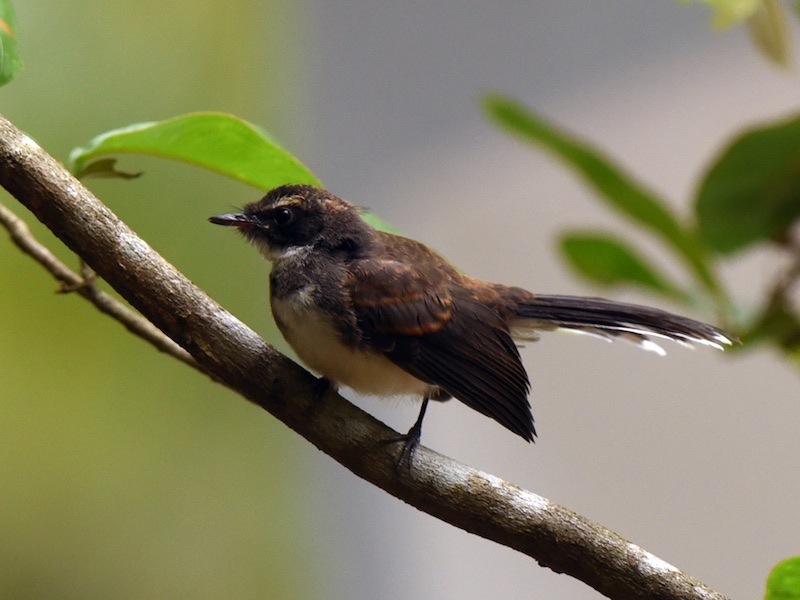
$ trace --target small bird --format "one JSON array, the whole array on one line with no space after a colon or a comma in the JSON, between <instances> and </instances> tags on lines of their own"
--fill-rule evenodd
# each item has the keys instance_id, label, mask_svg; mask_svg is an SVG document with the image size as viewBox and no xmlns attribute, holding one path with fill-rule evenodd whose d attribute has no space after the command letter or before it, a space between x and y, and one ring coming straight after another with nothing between
<instances>
[{"instance_id":1,"label":"small bird","mask_svg":"<svg viewBox=\"0 0 800 600\"><path fill-rule=\"evenodd\" d=\"M516 342L538 340L537 332L561 329L632 341L649 350L664 351L649 338L666 338L687 345L698 343L721 349L736 339L713 326L658 309L597 298L534 294L523 289L480 280L461 273L439 254L418 241L374 229L361 218L359 208L321 188L305 185L286 185L271 190L260 201L246 205L240 213L211 216L211 223L235 227L271 262L270 297L273 316L282 334L304 363L323 377L324 385L344 385L362 394L380 396L417 395L423 402L416 422L404 437L398 465L410 465L420 439L423 419L429 401L455 398L530 442L536 434L528 397L530 385Z\"/></svg>"}]
</instances>

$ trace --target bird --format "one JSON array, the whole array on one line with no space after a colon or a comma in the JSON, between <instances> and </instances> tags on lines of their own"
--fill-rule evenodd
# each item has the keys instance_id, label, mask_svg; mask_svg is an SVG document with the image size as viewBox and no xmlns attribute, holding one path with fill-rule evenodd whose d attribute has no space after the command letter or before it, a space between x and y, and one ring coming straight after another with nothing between
<instances>
[{"instance_id":1,"label":"bird","mask_svg":"<svg viewBox=\"0 0 800 600\"><path fill-rule=\"evenodd\" d=\"M464 274L431 248L418 241L371 227L362 217L362 209L324 189L309 185L282 185L238 212L209 217L211 223L236 228L270 263L270 303L274 320L289 345L310 369L321 376L322 388L345 386L361 394L382 397L413 395L423 400L415 423L403 437L397 465L410 467L421 438L422 424L429 401L456 399L527 441L532 442L537 434L529 401L530 381L519 352L519 343L537 340L541 331L570 330L611 340L624 339L661 354L664 350L652 340L669 339L688 346L698 344L720 349L738 342L735 337L711 325L656 308L593 297L538 294L516 287L481 280Z\"/></svg>"}]
</instances>

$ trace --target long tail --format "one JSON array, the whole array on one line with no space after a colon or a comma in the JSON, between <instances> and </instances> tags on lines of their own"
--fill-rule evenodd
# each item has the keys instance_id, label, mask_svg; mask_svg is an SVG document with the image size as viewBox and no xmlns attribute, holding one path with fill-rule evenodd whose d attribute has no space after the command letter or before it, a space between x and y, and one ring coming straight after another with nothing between
<instances>
[{"instance_id":1,"label":"long tail","mask_svg":"<svg viewBox=\"0 0 800 600\"><path fill-rule=\"evenodd\" d=\"M515 331L564 329L590 334L610 340L617 338L628 339L648 350L664 354L663 350L649 338L653 337L673 340L684 345L701 344L720 349L738 342L737 338L711 325L651 307L617 302L599 298L531 294L521 299L515 308L516 318L514 324Z\"/></svg>"}]
</instances>

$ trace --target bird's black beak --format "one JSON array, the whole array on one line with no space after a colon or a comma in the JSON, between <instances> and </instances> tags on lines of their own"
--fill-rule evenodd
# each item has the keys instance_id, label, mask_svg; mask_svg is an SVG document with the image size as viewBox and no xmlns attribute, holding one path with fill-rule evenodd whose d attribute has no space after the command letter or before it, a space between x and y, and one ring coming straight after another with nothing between
<instances>
[{"instance_id":1,"label":"bird's black beak","mask_svg":"<svg viewBox=\"0 0 800 600\"><path fill-rule=\"evenodd\" d=\"M256 225L254 218L243 213L232 213L230 214L225 214L213 216L208 219L211 223L226 226L234 226L243 229Z\"/></svg>"}]
</instances>

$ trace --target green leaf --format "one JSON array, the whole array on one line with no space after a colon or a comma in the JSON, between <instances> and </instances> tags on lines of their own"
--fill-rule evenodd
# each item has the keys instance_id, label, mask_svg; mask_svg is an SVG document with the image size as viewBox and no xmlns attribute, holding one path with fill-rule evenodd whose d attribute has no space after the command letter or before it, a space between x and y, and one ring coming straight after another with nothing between
<instances>
[{"instance_id":1,"label":"green leaf","mask_svg":"<svg viewBox=\"0 0 800 600\"><path fill-rule=\"evenodd\" d=\"M261 128L231 115L216 113L194 113L161 121L137 124L104 133L92 139L87 145L74 149L70 155L70 169L79 178L90 176L101 177L133 178L139 175L121 172L115 168L115 160L109 157L125 153L150 155L182 161L220 173L266 191L284 184L305 184L322 186L316 176L293 155L279 145ZM384 231L395 232L394 228L373 214L366 213L361 216L373 226Z\"/></svg>"},{"instance_id":2,"label":"green leaf","mask_svg":"<svg viewBox=\"0 0 800 600\"><path fill-rule=\"evenodd\" d=\"M624 242L610 235L596 232L573 232L563 235L560 241L561 251L570 265L581 275L593 283L604 286L629 285L642 288L670 298L684 302L688 301L688 295Z\"/></svg>"},{"instance_id":3,"label":"green leaf","mask_svg":"<svg viewBox=\"0 0 800 600\"><path fill-rule=\"evenodd\" d=\"M716 28L726 28L746 20L757 10L764 0L703 0L713 10L712 25ZM692 0L679 0L680 3L687 4Z\"/></svg>"},{"instance_id":4,"label":"green leaf","mask_svg":"<svg viewBox=\"0 0 800 600\"><path fill-rule=\"evenodd\" d=\"M771 572L767 580L767 588L765 600L800 600L800 555L780 562Z\"/></svg>"},{"instance_id":5,"label":"green leaf","mask_svg":"<svg viewBox=\"0 0 800 600\"><path fill-rule=\"evenodd\" d=\"M790 36L788 28L788 22L781 3L777 0L764 0L763 2L747 21L748 29L754 44L766 57L778 65L785 67L789 65L790 57Z\"/></svg>"},{"instance_id":6,"label":"green leaf","mask_svg":"<svg viewBox=\"0 0 800 600\"><path fill-rule=\"evenodd\" d=\"M22 68L22 63L19 55L15 37L16 25L16 20L12 4L9 0L0 0L0 86L10 82Z\"/></svg>"},{"instance_id":7,"label":"green leaf","mask_svg":"<svg viewBox=\"0 0 800 600\"><path fill-rule=\"evenodd\" d=\"M484 101L485 110L499 125L526 141L540 145L562 160L582 177L609 206L617 210L637 224L655 233L680 255L707 289L715 293L718 289L718 285L707 263L706 253L695 237L677 220L664 202L625 173L599 152L584 142L555 127L511 99L497 96L489 96Z\"/></svg>"},{"instance_id":8,"label":"green leaf","mask_svg":"<svg viewBox=\"0 0 800 600\"><path fill-rule=\"evenodd\" d=\"M121 179L135 179L141 176L142 172L131 173L122 171L116 168L116 164L117 160L113 158L103 158L84 164L81 175L83 179L90 177L98 178Z\"/></svg>"},{"instance_id":9,"label":"green leaf","mask_svg":"<svg viewBox=\"0 0 800 600\"><path fill-rule=\"evenodd\" d=\"M206 168L265 190L289 183L319 185L319 180L295 157L276 143L268 134L254 125L230 115L217 113L195 113L160 121L133 125L101 134L82 147L74 149L70 155L70 168L79 178L84 174L90 160L125 153L145 154L178 160Z\"/></svg>"},{"instance_id":10,"label":"green leaf","mask_svg":"<svg viewBox=\"0 0 800 600\"><path fill-rule=\"evenodd\" d=\"M701 184L696 201L695 211L701 235L711 247L722 253L733 253L755 243L782 239L789 233L800 214L800 117L747 132L733 142L709 170Z\"/></svg>"}]
</instances>

